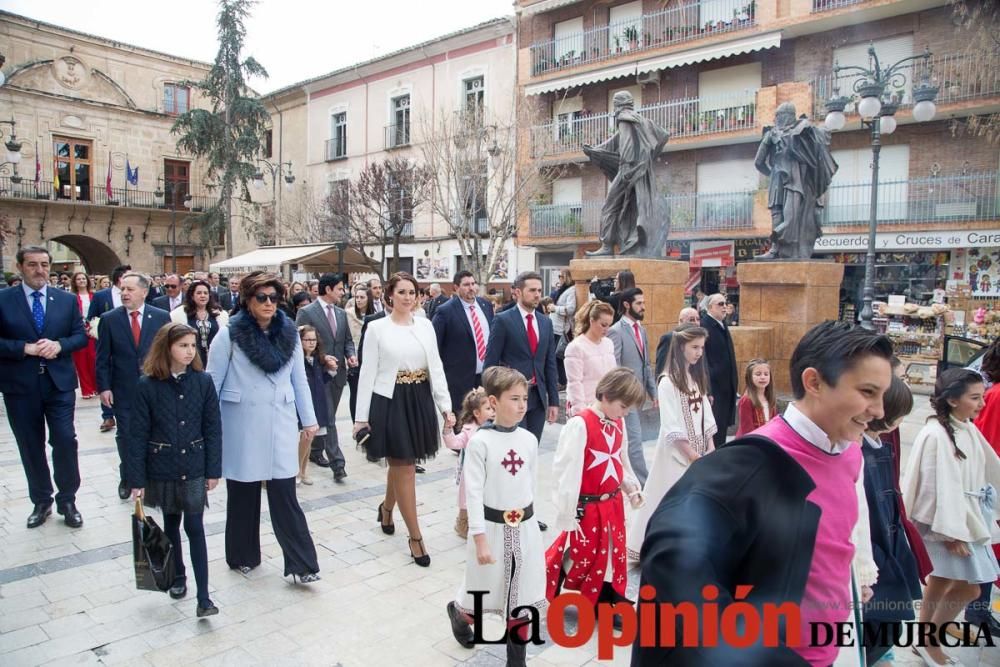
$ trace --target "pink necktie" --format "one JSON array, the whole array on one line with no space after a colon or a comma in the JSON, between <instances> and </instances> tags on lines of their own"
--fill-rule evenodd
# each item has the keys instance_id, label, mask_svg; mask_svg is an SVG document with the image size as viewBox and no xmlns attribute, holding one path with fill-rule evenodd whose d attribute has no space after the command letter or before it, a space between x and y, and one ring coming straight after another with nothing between
<instances>
[{"instance_id":1,"label":"pink necktie","mask_svg":"<svg viewBox=\"0 0 1000 667\"><path fill-rule=\"evenodd\" d=\"M644 350L639 325L637 321L633 323L635 335L640 354L640 355L644 357Z\"/></svg>"},{"instance_id":2,"label":"pink necktie","mask_svg":"<svg viewBox=\"0 0 1000 667\"><path fill-rule=\"evenodd\" d=\"M333 305L329 305L326 307L327 313L327 317L331 330L333 338L336 338L337 330L336 320Z\"/></svg>"},{"instance_id":3,"label":"pink necktie","mask_svg":"<svg viewBox=\"0 0 1000 667\"><path fill-rule=\"evenodd\" d=\"M469 307L473 328L477 352L478 361L481 361L485 359L486 351L486 346L482 329L474 305L470 305Z\"/></svg>"}]
</instances>

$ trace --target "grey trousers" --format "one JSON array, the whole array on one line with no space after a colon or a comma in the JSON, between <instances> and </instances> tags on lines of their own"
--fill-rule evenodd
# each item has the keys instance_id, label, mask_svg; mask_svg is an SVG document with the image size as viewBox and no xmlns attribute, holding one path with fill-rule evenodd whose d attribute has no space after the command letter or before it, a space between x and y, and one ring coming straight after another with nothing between
<instances>
[{"instance_id":1,"label":"grey trousers","mask_svg":"<svg viewBox=\"0 0 1000 667\"><path fill-rule=\"evenodd\" d=\"M630 411L625 418L626 435L628 443L628 456L633 470L640 484L644 486L648 475L648 472L644 456L641 423L639 411L636 409Z\"/></svg>"},{"instance_id":2,"label":"grey trousers","mask_svg":"<svg viewBox=\"0 0 1000 667\"><path fill-rule=\"evenodd\" d=\"M310 455L315 457L324 450L327 458L330 462L330 468L334 471L344 468L346 461L340 446L336 425L336 416L344 387L339 385L334 381L330 381L325 387L330 422L327 427L327 435L323 437L318 437L313 440Z\"/></svg>"}]
</instances>

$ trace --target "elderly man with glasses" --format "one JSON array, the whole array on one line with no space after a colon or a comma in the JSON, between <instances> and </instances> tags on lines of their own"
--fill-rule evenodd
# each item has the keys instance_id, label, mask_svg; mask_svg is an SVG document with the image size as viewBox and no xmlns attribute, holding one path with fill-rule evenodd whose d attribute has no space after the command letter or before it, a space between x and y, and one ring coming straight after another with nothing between
<instances>
[{"instance_id":1,"label":"elderly man with glasses","mask_svg":"<svg viewBox=\"0 0 1000 667\"><path fill-rule=\"evenodd\" d=\"M718 430L714 438L716 449L722 446L726 443L727 430L735 421L738 372L733 342L728 326L725 324L727 299L723 294L716 293L708 297L706 311L701 317L701 326L709 332L704 352L707 361L712 400L712 407Z\"/></svg>"},{"instance_id":2,"label":"elderly man with glasses","mask_svg":"<svg viewBox=\"0 0 1000 667\"><path fill-rule=\"evenodd\" d=\"M151 305L155 307L169 312L182 305L183 301L183 293L181 289L181 281L177 275L171 274L166 277L164 283L165 295L153 300Z\"/></svg>"}]
</instances>

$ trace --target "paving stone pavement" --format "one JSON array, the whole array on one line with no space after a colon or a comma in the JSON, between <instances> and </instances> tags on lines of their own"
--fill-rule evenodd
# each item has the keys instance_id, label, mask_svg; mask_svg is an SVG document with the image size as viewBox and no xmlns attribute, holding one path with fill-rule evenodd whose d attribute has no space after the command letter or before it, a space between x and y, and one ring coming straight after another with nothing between
<instances>
[{"instance_id":1,"label":"paving stone pavement","mask_svg":"<svg viewBox=\"0 0 1000 667\"><path fill-rule=\"evenodd\" d=\"M433 563L429 569L416 567L408 555L404 528L394 536L383 535L371 514L383 496L385 469L365 462L352 445L345 449L349 475L345 484L335 484L329 472L313 466L314 486L299 486L299 496L316 543L323 580L311 586L295 586L282 578L282 557L266 514L261 527L262 565L247 577L229 570L224 561L225 484L212 491L205 519L210 562L210 593L222 613L209 619L196 620L193 589L186 600L174 601L161 594L134 590L129 523L131 503L117 499L117 456L112 433L100 434L98 402L80 399L76 415L82 484L77 503L85 521L83 529L69 530L56 515L35 531L23 527L30 508L16 447L5 417L0 428L0 665L154 665L323 665L347 667L397 664L406 667L457 665L492 666L505 664L503 645L466 650L455 643L444 610L461 579L466 547L452 530L456 510L455 457L446 450L427 465L427 475L417 476L420 522ZM612 661L597 661L595 641L573 649L547 644L529 647L529 663L538 666L629 665L630 650L620 648ZM536 509L541 519L551 522L551 462L560 426L545 427ZM1000 667L1000 649L970 648L955 652L967 667ZM903 426L904 443L912 440L928 411L918 396L918 408ZM346 402L337 422L343 442L350 442ZM907 649L897 650L897 664L921 664ZM491 621L484 635L498 637L503 626ZM637 572L630 577L630 597L636 597ZM653 441L647 442L647 459L652 457Z\"/></svg>"}]
</instances>

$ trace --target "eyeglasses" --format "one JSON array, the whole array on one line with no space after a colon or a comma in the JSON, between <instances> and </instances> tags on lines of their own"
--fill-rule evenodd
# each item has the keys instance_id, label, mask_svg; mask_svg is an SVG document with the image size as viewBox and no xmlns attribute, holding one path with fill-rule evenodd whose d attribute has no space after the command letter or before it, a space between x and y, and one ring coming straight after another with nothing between
<instances>
[{"instance_id":1,"label":"eyeglasses","mask_svg":"<svg viewBox=\"0 0 1000 667\"><path fill-rule=\"evenodd\" d=\"M165 284L165 287L171 289L175 289L179 288L179 284Z\"/></svg>"},{"instance_id":2,"label":"eyeglasses","mask_svg":"<svg viewBox=\"0 0 1000 667\"><path fill-rule=\"evenodd\" d=\"M280 297L275 293L259 293L254 295L255 299L258 303L263 304L269 301L272 303L277 304Z\"/></svg>"}]
</instances>

